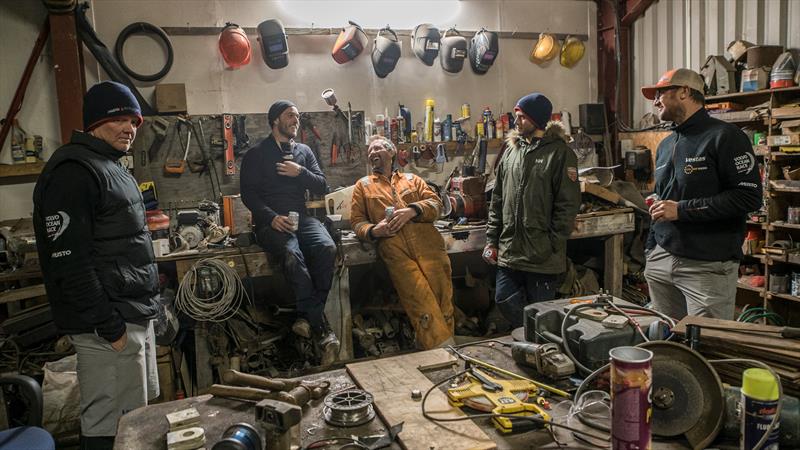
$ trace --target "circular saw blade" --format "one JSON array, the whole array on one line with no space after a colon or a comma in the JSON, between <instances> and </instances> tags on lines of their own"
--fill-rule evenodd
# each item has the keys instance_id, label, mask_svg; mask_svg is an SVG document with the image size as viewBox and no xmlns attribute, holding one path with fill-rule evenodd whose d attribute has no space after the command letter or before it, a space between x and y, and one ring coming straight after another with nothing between
<instances>
[{"instance_id":1,"label":"circular saw blade","mask_svg":"<svg viewBox=\"0 0 800 450\"><path fill-rule=\"evenodd\" d=\"M721 428L724 409L724 394L721 381L717 373L701 355L685 346L667 341L652 341L638 345L653 352L653 413L652 430L654 435L669 436L684 435L694 449L703 449L715 439Z\"/></svg>"}]
</instances>

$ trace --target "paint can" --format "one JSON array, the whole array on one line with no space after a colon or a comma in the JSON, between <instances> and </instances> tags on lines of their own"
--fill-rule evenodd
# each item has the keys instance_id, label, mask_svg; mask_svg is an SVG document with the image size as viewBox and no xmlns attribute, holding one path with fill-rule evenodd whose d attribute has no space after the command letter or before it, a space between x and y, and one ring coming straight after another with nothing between
<instances>
[{"instance_id":1,"label":"paint can","mask_svg":"<svg viewBox=\"0 0 800 450\"><path fill-rule=\"evenodd\" d=\"M777 410L779 400L777 382L774 376L767 370L758 368L752 368L744 371L742 377L741 400L742 404L740 449L749 450L753 449L769 427ZM775 450L779 449L780 431L778 422L763 446L762 450Z\"/></svg>"},{"instance_id":2,"label":"paint can","mask_svg":"<svg viewBox=\"0 0 800 450\"><path fill-rule=\"evenodd\" d=\"M649 450L652 446L651 432L652 406L651 394L652 384L652 366L653 352L642 348L625 346L611 349L609 353L611 362L611 409L612 421L611 428L612 450L632 449Z\"/></svg>"}]
</instances>

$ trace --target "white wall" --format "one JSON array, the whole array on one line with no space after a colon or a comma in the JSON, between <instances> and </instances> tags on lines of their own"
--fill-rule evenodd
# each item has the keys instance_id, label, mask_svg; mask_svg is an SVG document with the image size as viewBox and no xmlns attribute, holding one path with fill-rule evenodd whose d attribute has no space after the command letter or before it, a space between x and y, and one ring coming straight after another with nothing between
<instances>
[{"instance_id":1,"label":"white wall","mask_svg":"<svg viewBox=\"0 0 800 450\"><path fill-rule=\"evenodd\" d=\"M634 25L633 42L632 80L633 124L635 127L644 113L652 112L652 103L641 95L640 86L654 84L661 74L672 68L685 67L699 72L709 55L726 55L727 44L739 39L762 45L781 45L787 48L800 49L800 0L671 0L654 3Z\"/></svg>"},{"instance_id":2,"label":"white wall","mask_svg":"<svg viewBox=\"0 0 800 450\"><path fill-rule=\"evenodd\" d=\"M329 54L336 36L289 36L289 67L278 70L269 69L262 60L258 41L250 36L254 52L251 64L237 70L225 70L217 49L217 36L171 36L176 58L170 73L160 83L186 83L189 114L240 113L265 112L271 102L282 97L294 100L302 110L317 111L328 109L319 94L327 87L334 88L341 104L351 103L354 109L364 109L370 118L387 108L394 115L398 101L411 108L414 123L421 118L426 97L435 99L437 116L450 113L457 117L461 103L469 103L476 112L487 104L494 111L510 111L519 97L535 90L545 93L553 102L556 110L570 110L577 121L577 104L597 101L596 38L596 7L594 1L524 0L415 0L395 1L251 0L93 0L90 16L101 40L111 49L119 32L131 22L144 21L160 26L222 27L228 20L244 27L254 27L267 18L278 18L288 27L342 27L350 18L366 28L379 28L387 24L396 29L411 29L419 23L432 22L443 30L454 25L463 30L487 29L500 31L577 33L589 35L585 57L571 70L554 62L543 68L528 61L533 40L501 39L499 57L486 76L473 75L467 61L461 74L445 73L437 62L430 68L414 58L408 37L402 38L403 55L395 71L383 80L375 76L368 53L345 65L337 65ZM0 108L8 105L45 13L37 0L23 2L0 0L0 42L5 42L0 70ZM31 85L20 119L31 131L48 136L47 145L55 148L58 132L53 76L47 69L52 62L49 46ZM163 63L163 52L151 38L134 36L127 42L125 56L130 66L141 73L155 72ZM29 215L31 186L0 187L0 219ZM105 76L89 52L84 52L88 85ZM146 99L152 99L153 86L140 82L139 87ZM8 150L4 150L0 162L9 162Z\"/></svg>"}]
</instances>

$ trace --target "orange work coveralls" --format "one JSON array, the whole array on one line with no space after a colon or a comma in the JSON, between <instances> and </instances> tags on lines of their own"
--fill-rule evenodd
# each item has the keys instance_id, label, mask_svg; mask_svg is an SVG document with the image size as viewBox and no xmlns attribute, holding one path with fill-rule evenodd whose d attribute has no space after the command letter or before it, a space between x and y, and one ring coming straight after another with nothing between
<instances>
[{"instance_id":1,"label":"orange work coveralls","mask_svg":"<svg viewBox=\"0 0 800 450\"><path fill-rule=\"evenodd\" d=\"M390 180L383 175L372 175L361 178L355 185L353 192L350 221L359 239L372 242L368 231L376 224L385 218L385 207L392 206L398 209L416 205L422 213L402 227L395 236L377 239L378 253L386 265L399 299L414 328L417 346L427 350L443 344L454 335L454 309L452 299L453 291L450 260L446 252L443 238L433 225L442 206L437 194L419 176L395 171Z\"/></svg>"}]
</instances>

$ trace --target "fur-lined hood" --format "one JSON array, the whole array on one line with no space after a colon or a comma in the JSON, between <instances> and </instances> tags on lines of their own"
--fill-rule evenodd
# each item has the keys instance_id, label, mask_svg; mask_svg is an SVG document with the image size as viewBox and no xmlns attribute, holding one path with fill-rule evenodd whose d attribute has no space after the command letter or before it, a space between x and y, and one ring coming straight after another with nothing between
<instances>
[{"instance_id":1,"label":"fur-lined hood","mask_svg":"<svg viewBox=\"0 0 800 450\"><path fill-rule=\"evenodd\" d=\"M557 139L563 140L566 144L570 141L570 137L567 134L562 123L558 121L549 121L546 126L544 135L542 138L543 141L549 141ZM508 148L513 149L518 149L518 142L521 138L520 134L515 128L509 131L505 141Z\"/></svg>"}]
</instances>

